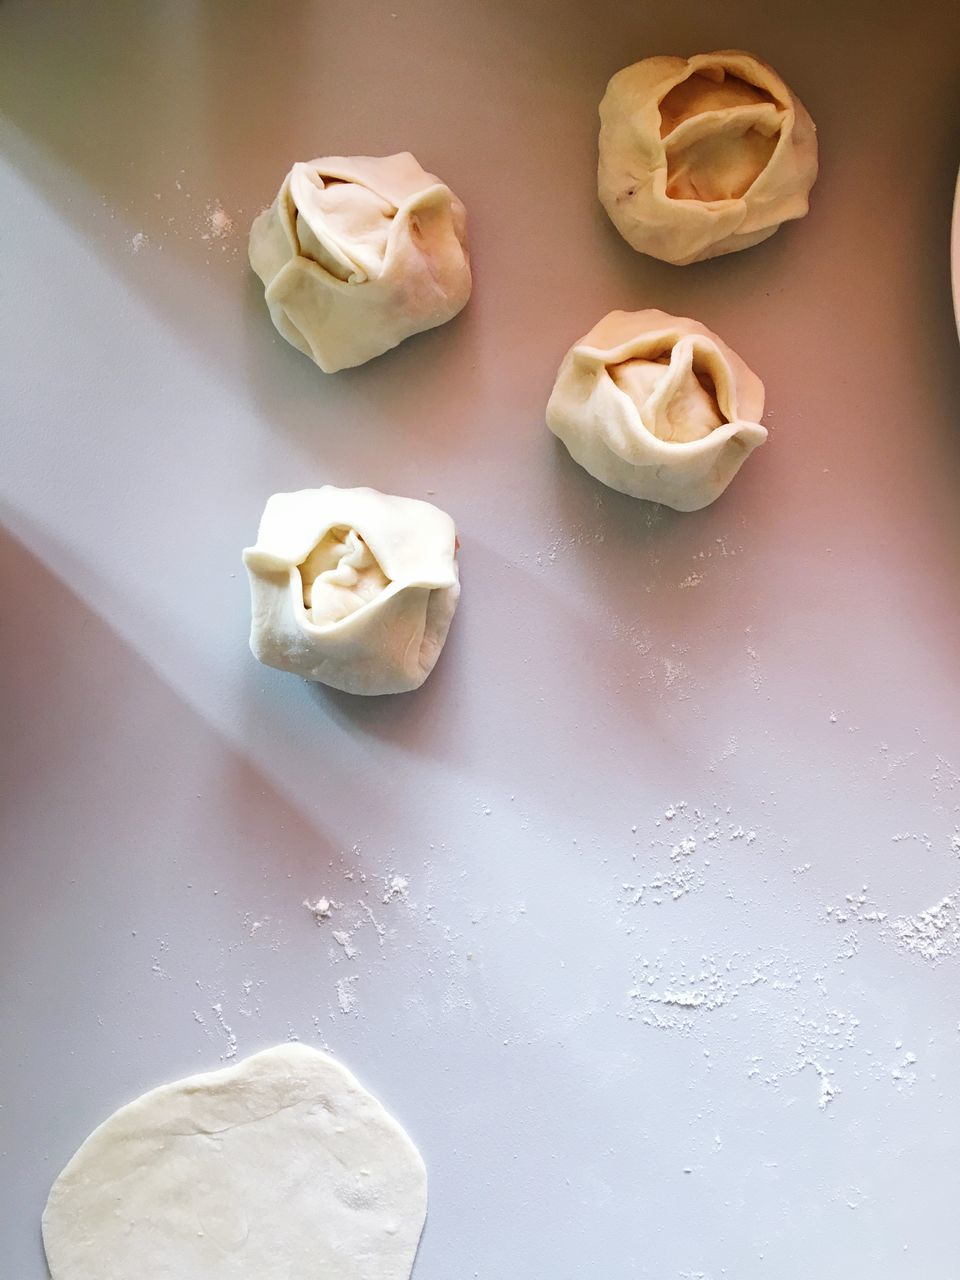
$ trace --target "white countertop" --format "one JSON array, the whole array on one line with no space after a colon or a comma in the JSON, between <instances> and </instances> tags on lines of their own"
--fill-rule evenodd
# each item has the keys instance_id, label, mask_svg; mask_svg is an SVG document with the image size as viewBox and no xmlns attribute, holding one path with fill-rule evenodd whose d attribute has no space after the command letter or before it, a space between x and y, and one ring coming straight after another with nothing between
<instances>
[{"instance_id":1,"label":"white countertop","mask_svg":"<svg viewBox=\"0 0 960 1280\"><path fill-rule=\"evenodd\" d=\"M51 1180L94 1125L144 1089L292 1036L331 1049L397 1114L425 1154L432 1200L414 1280L877 1280L956 1280L960 1247L955 1178L960 1151L960 696L960 367L948 272L960 15L935 4L570 4L391 0L267 5L7 2L0 10L3 439L2 658L5 741L0 898L0 1270L15 1280L44 1276L38 1221ZM594 196L596 108L609 75L639 56L748 47L777 66L819 122L822 166L811 214L757 249L679 270L636 256L614 232ZM464 597L438 668L420 692L386 700L352 700L257 666L247 651L248 595L240 560L269 493L329 482L429 497L458 520ZM245 256L245 231L295 158L408 149L456 190L470 211L476 294L462 317L364 368L327 378L275 334ZM655 509L603 489L572 463L542 423L561 354L607 310L649 306L696 316L726 339L766 381L771 435L716 505L694 516ZM322 894L342 905L320 926L301 904Z\"/></svg>"}]
</instances>

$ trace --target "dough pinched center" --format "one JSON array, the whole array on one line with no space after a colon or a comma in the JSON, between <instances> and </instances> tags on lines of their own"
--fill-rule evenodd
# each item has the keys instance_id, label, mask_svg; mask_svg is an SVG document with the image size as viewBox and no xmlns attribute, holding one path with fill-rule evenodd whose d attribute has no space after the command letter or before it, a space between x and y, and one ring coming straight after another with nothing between
<instances>
[{"instance_id":1,"label":"dough pinched center","mask_svg":"<svg viewBox=\"0 0 960 1280\"><path fill-rule=\"evenodd\" d=\"M318 625L339 622L376 597L389 585L389 580L370 548L356 530L340 527L328 531L298 567L301 579L304 606L311 620Z\"/></svg>"},{"instance_id":2,"label":"dough pinched center","mask_svg":"<svg viewBox=\"0 0 960 1280\"><path fill-rule=\"evenodd\" d=\"M615 384L634 402L646 427L660 439L668 442L685 443L702 439L728 421L720 407L716 382L703 357L687 342L673 348L672 352L652 352L648 355L633 357L608 367L608 371Z\"/></svg>"},{"instance_id":3,"label":"dough pinched center","mask_svg":"<svg viewBox=\"0 0 960 1280\"><path fill-rule=\"evenodd\" d=\"M330 274L345 282L360 283L379 272L385 257L390 227L396 212L396 207L373 191L361 184L310 173L310 183L298 184L296 228L301 254L314 261Z\"/></svg>"}]
</instances>

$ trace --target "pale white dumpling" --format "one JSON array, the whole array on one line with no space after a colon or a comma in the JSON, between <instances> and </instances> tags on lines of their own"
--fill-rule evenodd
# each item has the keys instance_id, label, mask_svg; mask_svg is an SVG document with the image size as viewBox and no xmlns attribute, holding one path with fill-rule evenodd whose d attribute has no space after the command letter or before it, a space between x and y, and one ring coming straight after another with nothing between
<instances>
[{"instance_id":1,"label":"pale white dumpling","mask_svg":"<svg viewBox=\"0 0 960 1280\"><path fill-rule=\"evenodd\" d=\"M598 187L600 199L617 229L635 249L680 266L752 246L772 235L784 221L801 217L808 211L808 197L819 168L815 126L801 102L768 64L742 51L721 51L687 58L654 56L621 70L610 81L600 108Z\"/></svg>"},{"instance_id":2,"label":"pale white dumpling","mask_svg":"<svg viewBox=\"0 0 960 1280\"><path fill-rule=\"evenodd\" d=\"M705 507L722 493L751 452L768 437L760 421L764 403L763 384L722 340L696 321L649 310L640 312L613 311L572 347L562 362L547 408L547 425L561 439L574 459L595 477L616 490L686 511Z\"/></svg>"},{"instance_id":3,"label":"pale white dumpling","mask_svg":"<svg viewBox=\"0 0 960 1280\"><path fill-rule=\"evenodd\" d=\"M343 489L328 487L273 495L267 502L255 545L242 553L250 581L252 605L251 651L264 664L352 693L372 695L401 692L418 688L433 669L447 636L460 594L455 524L447 514L427 502L383 494L368 488Z\"/></svg>"},{"instance_id":4,"label":"pale white dumpling","mask_svg":"<svg viewBox=\"0 0 960 1280\"><path fill-rule=\"evenodd\" d=\"M52 1280L318 1280L409 1280L426 1213L427 1180L422 1158L402 1128L341 1064L315 1049L292 1042L260 1053L226 1068L156 1088L114 1113L84 1142L53 1185L43 1216L43 1239Z\"/></svg>"},{"instance_id":5,"label":"pale white dumpling","mask_svg":"<svg viewBox=\"0 0 960 1280\"><path fill-rule=\"evenodd\" d=\"M329 157L293 165L272 205L255 218L249 238L250 264L262 280L271 317L281 335L328 372L359 365L391 349L412 334L440 325L458 314L469 298L471 285L465 209L451 190L407 153L384 157Z\"/></svg>"}]
</instances>

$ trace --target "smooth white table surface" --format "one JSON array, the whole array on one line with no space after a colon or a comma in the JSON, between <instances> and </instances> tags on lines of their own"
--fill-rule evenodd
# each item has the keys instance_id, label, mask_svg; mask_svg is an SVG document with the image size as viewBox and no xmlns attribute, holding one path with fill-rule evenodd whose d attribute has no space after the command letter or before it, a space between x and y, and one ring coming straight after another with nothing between
<instances>
[{"instance_id":1,"label":"smooth white table surface","mask_svg":"<svg viewBox=\"0 0 960 1280\"><path fill-rule=\"evenodd\" d=\"M0 645L4 755L0 905L0 1274L19 1280L44 1276L38 1221L51 1180L94 1125L146 1088L294 1036L338 1054L409 1128L431 1173L431 1206L414 1280L812 1280L957 1280L960 1131L960 693L960 359L950 301L949 226L957 159L958 10L938 4L609 3L401 0L249 5L7 2L0 9L3 585ZM811 214L758 249L678 270L634 254L616 235L594 197L596 109L609 75L642 55L750 48L778 67L819 123L822 167ZM352 700L258 666L247 652L248 596L239 558L270 492L328 482L431 497L459 522L464 597L438 668L420 693L385 700ZM470 215L476 294L462 317L364 368L327 378L275 334L245 258L245 231L295 158L410 149L464 199ZM544 405L562 352L609 309L651 306L695 316L721 333L766 380L771 437L714 507L683 517L607 492L573 464L543 426ZM301 904L321 894L343 905L320 927ZM234 221L228 235L212 235L217 206Z\"/></svg>"}]
</instances>

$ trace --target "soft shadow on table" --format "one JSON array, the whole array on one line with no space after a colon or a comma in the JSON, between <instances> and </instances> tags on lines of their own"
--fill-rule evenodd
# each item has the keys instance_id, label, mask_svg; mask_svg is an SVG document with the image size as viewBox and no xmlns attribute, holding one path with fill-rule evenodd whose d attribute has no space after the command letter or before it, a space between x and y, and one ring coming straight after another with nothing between
<instances>
[{"instance_id":1,"label":"soft shadow on table","mask_svg":"<svg viewBox=\"0 0 960 1280\"><path fill-rule=\"evenodd\" d=\"M96 612L93 602L74 592L68 575L59 576L9 530L0 531L0 581L6 598L19 601L0 630L1 712L5 724L16 727L15 741L8 744L3 781L5 822L14 827L20 813L37 812L37 795L59 794L61 805L75 802L62 794L62 780L80 770L84 777L72 784L94 816L110 814L114 792L123 798L117 812L128 811L126 769L133 780L152 779L156 793L139 797L138 809L151 833L160 833L174 810L183 811L178 828L198 824L197 839L212 848L230 850L231 858L256 865L268 858L293 871L340 857L345 834L332 829L338 815L314 812L308 794L296 799L258 766L251 753L239 750ZM131 885L141 883L143 868L133 848L124 864L130 869ZM189 871L190 850L180 847L167 851ZM117 853L106 844L97 847L106 868ZM100 748L119 776L101 773ZM201 828L215 814L216 838Z\"/></svg>"},{"instance_id":2,"label":"soft shadow on table","mask_svg":"<svg viewBox=\"0 0 960 1280\"><path fill-rule=\"evenodd\" d=\"M304 455L318 458L318 477L339 476L343 483L366 483L389 491L396 486L397 465L419 461L423 487L428 488L446 457L473 450L484 427L478 412L483 402L477 351L478 321L476 297L453 321L409 338L394 349L361 366L326 375L311 360L282 339L271 324L260 281L249 271L243 297L243 377L262 418L297 442Z\"/></svg>"},{"instance_id":3,"label":"soft shadow on table","mask_svg":"<svg viewBox=\"0 0 960 1280\"><path fill-rule=\"evenodd\" d=\"M274 117L278 76L308 86L313 80L310 47L298 38L301 19L313 6L289 0L285 23L265 8L248 8L239 23L234 5L206 0L163 13L153 7L103 0L99 3L61 6L54 24L22 2L0 8L0 108L5 118L5 153L43 198L80 232L86 245L199 351L209 356L233 381L242 371L243 356L222 313L246 272L246 234L252 215L271 198L287 155L264 153L257 120ZM219 204L234 221L228 235L214 235L209 216ZM196 306L196 282L214 299L209 307Z\"/></svg>"},{"instance_id":4,"label":"soft shadow on table","mask_svg":"<svg viewBox=\"0 0 960 1280\"><path fill-rule=\"evenodd\" d=\"M110 636L126 659L110 654L97 668L111 674L101 694L121 727L142 695L129 694L122 673L139 672L152 690L167 690L167 701L190 726L202 725L211 745L200 753L205 772L215 760L224 764L208 785L230 797L217 803L245 826L255 796L257 813L285 804L318 831L305 842L338 848L351 842L336 826L353 809L362 813L368 788L381 770L385 786L402 792L419 756L428 758L459 775L469 787L525 788L531 803L539 803L550 772L565 756L563 742L574 752L582 723L605 705L613 736L632 733L636 725L657 742L655 770L670 778L673 729L661 721L663 708L647 660L628 628L598 628L583 599L556 592L533 567L520 566L468 537L463 544L464 597L436 669L420 691L389 698L351 698L260 667L246 653L204 673L202 655L185 635L169 631L170 619L151 615L149 598L134 598L99 578L95 566L78 564L74 550L55 541L19 513L10 512L20 536L8 535L7 571L48 584L29 591L17 580L8 588L38 628L52 609L57 622L38 633L44 638L64 637L64 653L44 660L55 668L71 657L73 637L91 629ZM556 667L547 670L538 658L544 626L559 627L562 642ZM514 732L515 725L549 724L550 741L531 763L527 737ZM323 792L340 797L336 811L318 811L314 783L323 777ZM242 623L224 622L241 648ZM178 685L162 674L175 656ZM172 748L166 729L158 741L168 753ZM370 752L373 743L388 747L391 755ZM44 763L59 760L56 741ZM501 741L497 752L482 747L487 740ZM287 812L272 825L294 824ZM224 699L240 703L237 719ZM60 617L64 608L71 621L65 630ZM110 619L123 619L122 637ZM24 644L21 663L34 654Z\"/></svg>"},{"instance_id":5,"label":"soft shadow on table","mask_svg":"<svg viewBox=\"0 0 960 1280\"><path fill-rule=\"evenodd\" d=\"M619 621L615 608L599 617L590 605L590 594L565 591L563 574L551 580L553 566L508 561L500 551L466 537L462 551L463 598L438 665L419 691L375 699L356 697L269 672L271 691L300 705L296 729L284 735L297 749L281 747L302 779L323 772L326 794L336 795L336 778L354 779L375 798L378 811L394 814L400 847L456 847L463 825L481 821L482 805L499 803L499 820L510 821L505 805L534 831L581 831L591 804L630 803L633 776L641 771L645 785L668 795L694 748L676 715L677 701L687 696L687 690L663 688L663 652L650 646L628 617ZM251 681L247 715L252 726L264 709ZM419 756L447 776L442 786L422 773ZM558 869L579 851L561 841L556 853ZM556 660L546 665L540 659L546 627ZM360 795L358 812L363 815L368 803ZM557 777L570 779L558 792Z\"/></svg>"},{"instance_id":6,"label":"soft shadow on table","mask_svg":"<svg viewBox=\"0 0 960 1280\"><path fill-rule=\"evenodd\" d=\"M456 615L436 666L419 689L397 694L365 696L348 693L316 682L303 681L306 693L316 705L320 714L342 728L405 748L412 748L419 754L456 766L466 764L462 749L462 736L458 724L462 710L456 673L460 663L460 629Z\"/></svg>"},{"instance_id":7,"label":"soft shadow on table","mask_svg":"<svg viewBox=\"0 0 960 1280\"><path fill-rule=\"evenodd\" d=\"M549 473L548 502L544 504L553 524L568 531L567 549L577 563L584 591L598 590L622 619L644 620L660 642L683 641L691 610L703 610L702 626L716 626L716 589L726 593L742 575L738 561L750 536L744 512L753 506L737 489L751 478L763 484L753 472L764 463L761 449L750 457L728 491L708 507L692 512L679 512L667 506L630 497L603 485L576 463L559 440L552 439L544 463ZM718 644L735 642L739 629L735 627L730 635L721 630L715 639Z\"/></svg>"}]
</instances>

